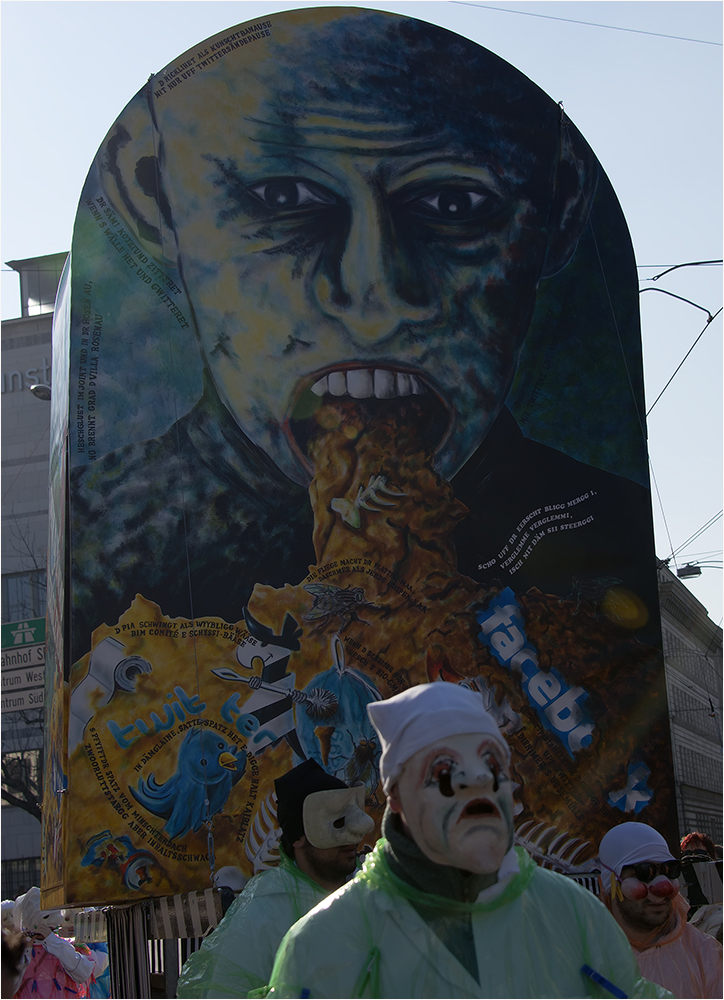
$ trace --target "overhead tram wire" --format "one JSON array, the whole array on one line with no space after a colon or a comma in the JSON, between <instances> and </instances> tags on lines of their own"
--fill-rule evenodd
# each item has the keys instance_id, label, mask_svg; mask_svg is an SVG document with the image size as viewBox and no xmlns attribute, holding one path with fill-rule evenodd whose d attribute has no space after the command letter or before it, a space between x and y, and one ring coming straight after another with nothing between
<instances>
[{"instance_id":1,"label":"overhead tram wire","mask_svg":"<svg viewBox=\"0 0 724 1000\"><path fill-rule=\"evenodd\" d=\"M691 562L702 565L710 563L721 566L723 563L724 549L706 551L690 553L692 552L679 553L680 559L684 562Z\"/></svg>"},{"instance_id":2,"label":"overhead tram wire","mask_svg":"<svg viewBox=\"0 0 724 1000\"><path fill-rule=\"evenodd\" d=\"M712 260L688 262L669 266L663 271L646 280L656 281L665 275L675 270L686 267L703 266L712 266L724 264L724 260L719 259L717 260Z\"/></svg>"},{"instance_id":3,"label":"overhead tram wire","mask_svg":"<svg viewBox=\"0 0 724 1000\"><path fill-rule=\"evenodd\" d=\"M606 29L653 36L657 37L722 47L723 43L714 41L692 38L618 26L604 24L535 13L528 11L521 11L473 2L469 0L449 0L449 2L459 5L475 7L524 16L529 16Z\"/></svg>"},{"instance_id":4,"label":"overhead tram wire","mask_svg":"<svg viewBox=\"0 0 724 1000\"><path fill-rule=\"evenodd\" d=\"M669 264L650 264L646 265L640 264L636 264L637 270L659 268L666 268L662 272L649 278L641 278L642 281L654 281L670 272L684 267L721 265L724 260L708 260L706 261L701 261L687 262L673 265Z\"/></svg>"},{"instance_id":5,"label":"overhead tram wire","mask_svg":"<svg viewBox=\"0 0 724 1000\"><path fill-rule=\"evenodd\" d=\"M708 317L709 324L714 318L709 310L705 307L699 305L693 301L665 289L647 287L639 290L639 294L650 291L664 294L684 302L706 313ZM647 280L656 280L653 278L651 279L644 279Z\"/></svg>"},{"instance_id":6,"label":"overhead tram wire","mask_svg":"<svg viewBox=\"0 0 724 1000\"><path fill-rule=\"evenodd\" d=\"M649 456L649 465L651 473L651 478L653 482L658 500L665 529L672 555L668 558L673 558L675 568L678 569L676 558L669 528L659 489L650 455Z\"/></svg>"},{"instance_id":7,"label":"overhead tram wire","mask_svg":"<svg viewBox=\"0 0 724 1000\"><path fill-rule=\"evenodd\" d=\"M720 307L714 315L710 314L704 327L700 332L682 360L679 364L674 372L660 392L647 412L646 417L650 414L654 407L675 377L711 323L722 311L724 307ZM700 306L696 308L704 308ZM641 291L646 291L646 288Z\"/></svg>"},{"instance_id":8,"label":"overhead tram wire","mask_svg":"<svg viewBox=\"0 0 724 1000\"><path fill-rule=\"evenodd\" d=\"M673 545L664 508L650 455L647 448L646 418L647 414L642 415L632 380L614 307L594 228L591 222L591 234L610 310L612 323L617 339L623 365L632 399L635 414L637 418L648 456L651 478L654 484L669 544L672 550ZM568 120L563 107L563 103L559 102L561 113L561 125L565 130ZM579 184L582 188L581 180L579 172ZM676 559L674 555L674 562L676 567Z\"/></svg>"},{"instance_id":9,"label":"overhead tram wire","mask_svg":"<svg viewBox=\"0 0 724 1000\"><path fill-rule=\"evenodd\" d=\"M653 466L647 445L646 420L647 414L642 414L634 387L631 374L626 357L623 343L607 279L594 228L589 213L589 224L600 272L607 298L613 327L617 340L623 366L626 376L635 414L638 422L648 457L652 480L654 484L670 548L674 549L660 493ZM559 104L560 112L560 126L562 130L567 129L568 120L561 100ZM580 172L577 167L579 186L583 189ZM674 562L676 567L676 559L674 555Z\"/></svg>"},{"instance_id":10,"label":"overhead tram wire","mask_svg":"<svg viewBox=\"0 0 724 1000\"><path fill-rule=\"evenodd\" d=\"M676 549L674 549L662 500L650 455L649 456L649 464L651 472L651 476L656 492L671 552L669 559L673 558L675 567L678 571L676 556L684 547L694 540L718 519L722 516L722 512L716 515ZM673 293L665 292L671 296L677 298L707 313L707 322L682 360L679 365L646 413L647 418L654 407L670 384L710 324L722 312L721 307L713 316L709 310ZM669 266L663 271L656 275L643 280L657 280L670 272L681 268L695 266L708 266L721 264L722 260L687 262ZM640 289L640 293L648 290L665 291L662 289L646 289Z\"/></svg>"},{"instance_id":11,"label":"overhead tram wire","mask_svg":"<svg viewBox=\"0 0 724 1000\"><path fill-rule=\"evenodd\" d=\"M706 530L719 520L724 514L724 510L720 510L717 514L712 517L701 527L682 543L676 550L671 552L671 556L673 556L680 553L682 549L688 545L701 535Z\"/></svg>"}]
</instances>

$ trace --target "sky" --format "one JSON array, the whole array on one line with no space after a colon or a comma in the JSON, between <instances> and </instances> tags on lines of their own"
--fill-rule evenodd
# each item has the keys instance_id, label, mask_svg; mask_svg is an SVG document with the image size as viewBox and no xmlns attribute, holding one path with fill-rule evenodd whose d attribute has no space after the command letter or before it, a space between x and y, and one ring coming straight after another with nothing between
<instances>
[{"instance_id":1,"label":"sky","mask_svg":"<svg viewBox=\"0 0 724 1000\"><path fill-rule=\"evenodd\" d=\"M722 266L683 267L652 282L653 276L675 265L722 258L722 4L717 1L516 2L494 4L408 0L404 2L354 4L403 13L437 23L479 42L518 68L563 106L597 155L619 198L632 236L642 290L641 313L656 549L674 571L688 562L703 563L701 576L685 582L718 625L722 617L722 518L693 538L722 509L722 313L707 321L722 308ZM81 0L4 0L0 6L2 59L2 262L68 250L81 187L99 144L127 102L152 74L204 39L235 24L267 14L311 4L223 0ZM2 318L20 315L17 275L2 265ZM700 334L701 338L665 392L656 399Z\"/></svg>"}]
</instances>

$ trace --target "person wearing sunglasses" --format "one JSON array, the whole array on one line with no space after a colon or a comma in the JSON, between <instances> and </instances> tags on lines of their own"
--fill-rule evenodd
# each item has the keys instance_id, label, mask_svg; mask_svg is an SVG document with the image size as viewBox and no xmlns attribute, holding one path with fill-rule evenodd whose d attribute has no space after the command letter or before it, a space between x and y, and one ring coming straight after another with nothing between
<instances>
[{"instance_id":1,"label":"person wearing sunglasses","mask_svg":"<svg viewBox=\"0 0 724 1000\"><path fill-rule=\"evenodd\" d=\"M628 822L609 830L602 839L599 850L603 899L626 934L645 978L662 986L678 997L697 998L720 998L722 994L722 945L687 922L688 903L680 893L678 878L681 872L681 863L674 859L662 835L644 823Z\"/></svg>"},{"instance_id":2,"label":"person wearing sunglasses","mask_svg":"<svg viewBox=\"0 0 724 1000\"><path fill-rule=\"evenodd\" d=\"M387 802L381 837L359 873L290 928L276 953L268 998L413 998L668 997L672 994L642 978L625 936L594 895L561 874L539 867L522 847L514 845L515 781L508 742L478 692L454 683L439 682L414 686L389 698L366 706L382 748L380 775Z\"/></svg>"}]
</instances>

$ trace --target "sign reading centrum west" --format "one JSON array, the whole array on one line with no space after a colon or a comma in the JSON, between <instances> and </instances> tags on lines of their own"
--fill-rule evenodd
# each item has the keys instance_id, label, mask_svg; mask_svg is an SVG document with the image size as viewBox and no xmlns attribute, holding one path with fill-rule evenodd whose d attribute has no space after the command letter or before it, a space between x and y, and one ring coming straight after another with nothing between
<instances>
[{"instance_id":1,"label":"sign reading centrum west","mask_svg":"<svg viewBox=\"0 0 724 1000\"><path fill-rule=\"evenodd\" d=\"M2 713L41 708L44 703L45 629L45 618L20 621L2 625Z\"/></svg>"}]
</instances>

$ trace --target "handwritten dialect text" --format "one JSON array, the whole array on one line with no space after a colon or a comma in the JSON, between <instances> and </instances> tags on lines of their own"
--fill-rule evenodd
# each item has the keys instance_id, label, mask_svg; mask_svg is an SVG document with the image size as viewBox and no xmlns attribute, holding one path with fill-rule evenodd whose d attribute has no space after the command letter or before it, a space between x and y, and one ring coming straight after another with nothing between
<instances>
[{"instance_id":1,"label":"handwritten dialect text","mask_svg":"<svg viewBox=\"0 0 724 1000\"><path fill-rule=\"evenodd\" d=\"M595 519L593 514L573 520L574 515L583 513L577 507L596 496L596 490L589 490L582 494L562 502L539 506L523 517L501 550L495 555L483 560L478 566L478 570L487 570L497 566L512 575L522 567L535 548L546 535L577 529L592 523Z\"/></svg>"}]
</instances>

